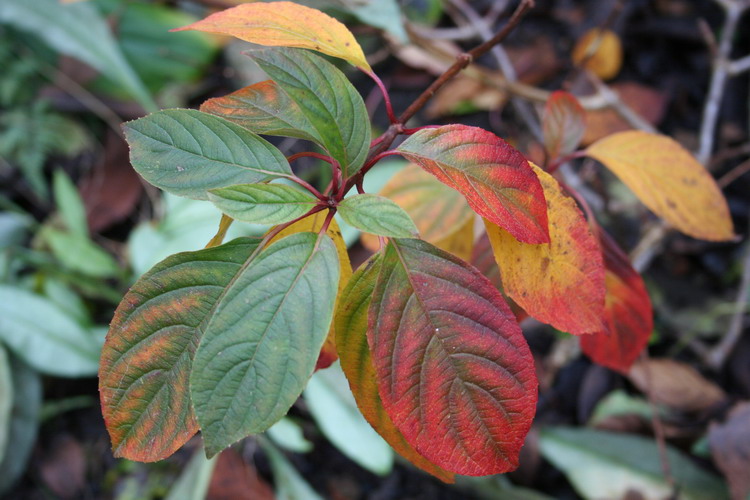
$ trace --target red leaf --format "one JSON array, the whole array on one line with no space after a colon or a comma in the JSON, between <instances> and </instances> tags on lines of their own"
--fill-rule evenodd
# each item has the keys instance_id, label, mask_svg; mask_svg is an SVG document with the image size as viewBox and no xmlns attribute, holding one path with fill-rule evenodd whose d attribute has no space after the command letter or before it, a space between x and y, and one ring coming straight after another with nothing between
<instances>
[{"instance_id":1,"label":"red leaf","mask_svg":"<svg viewBox=\"0 0 750 500\"><path fill-rule=\"evenodd\" d=\"M568 154L574 151L580 143L586 128L586 116L585 111L574 96L564 91L554 91L546 103L542 124L545 148L551 160Z\"/></svg>"},{"instance_id":2,"label":"red leaf","mask_svg":"<svg viewBox=\"0 0 750 500\"><path fill-rule=\"evenodd\" d=\"M421 130L412 135L398 147L399 153L435 176L438 180L462 193L474 211L507 231L520 241L527 243L544 243L549 241L546 206L542 187L524 157L516 150L497 136L480 128L457 124Z\"/></svg>"},{"instance_id":3,"label":"red leaf","mask_svg":"<svg viewBox=\"0 0 750 500\"><path fill-rule=\"evenodd\" d=\"M653 328L652 308L649 296L641 277L632 267L627 257L614 241L603 229L599 233L604 258L606 290L605 307L605 323L607 331L581 337L581 346L584 353L596 363L620 372L627 372L646 346Z\"/></svg>"},{"instance_id":4,"label":"red leaf","mask_svg":"<svg viewBox=\"0 0 750 500\"><path fill-rule=\"evenodd\" d=\"M509 308L493 285L472 266L421 240L392 239L386 248L369 311L368 338L378 379L380 396L387 413L408 442L421 454L440 467L459 474L478 476L506 472L518 467L518 455L534 415L537 396L537 383L531 353Z\"/></svg>"}]
</instances>

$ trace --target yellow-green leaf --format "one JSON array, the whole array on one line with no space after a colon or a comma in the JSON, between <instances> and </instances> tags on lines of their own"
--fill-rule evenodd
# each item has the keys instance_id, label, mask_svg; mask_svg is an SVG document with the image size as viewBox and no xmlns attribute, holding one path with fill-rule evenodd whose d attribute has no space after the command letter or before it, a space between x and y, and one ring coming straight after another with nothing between
<instances>
[{"instance_id":1,"label":"yellow-green leaf","mask_svg":"<svg viewBox=\"0 0 750 500\"><path fill-rule=\"evenodd\" d=\"M713 241L723 241L734 239L733 225L726 200L710 174L687 150L669 137L638 131L626 131L606 137L589 146L585 153L606 166L630 188L646 206L680 231L693 237Z\"/></svg>"},{"instance_id":2,"label":"yellow-green leaf","mask_svg":"<svg viewBox=\"0 0 750 500\"><path fill-rule=\"evenodd\" d=\"M281 2L243 4L214 14L205 19L176 30L195 30L224 35L229 35L250 42L266 46L278 46L304 48L318 51L331 56L343 59L366 71L372 72L361 48L350 31L339 21L317 10L290 2Z\"/></svg>"}]
</instances>

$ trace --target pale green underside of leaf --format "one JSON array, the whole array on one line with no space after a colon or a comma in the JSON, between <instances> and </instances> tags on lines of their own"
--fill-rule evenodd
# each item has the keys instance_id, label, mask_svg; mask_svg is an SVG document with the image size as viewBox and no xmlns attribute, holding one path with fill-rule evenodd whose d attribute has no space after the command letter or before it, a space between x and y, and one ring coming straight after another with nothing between
<instances>
[{"instance_id":1,"label":"pale green underside of leaf","mask_svg":"<svg viewBox=\"0 0 750 500\"><path fill-rule=\"evenodd\" d=\"M100 390L103 412L116 454L133 460L154 461L170 455L196 432L197 426L191 405L188 381L194 355L203 331L221 296L259 244L260 238L239 238L222 246L172 255L156 265L135 283L116 311L102 354L100 374Z\"/></svg>"},{"instance_id":2,"label":"pale green underside of leaf","mask_svg":"<svg viewBox=\"0 0 750 500\"><path fill-rule=\"evenodd\" d=\"M142 82L127 62L111 33L106 21L90 3L84 2L64 4L57 0L47 0L19 1L11 0L0 2L0 21L12 24L41 38L55 51L77 58L103 73L119 84L135 98L150 112L158 109Z\"/></svg>"},{"instance_id":3,"label":"pale green underside of leaf","mask_svg":"<svg viewBox=\"0 0 750 500\"><path fill-rule=\"evenodd\" d=\"M47 299L16 287L0 285L0 339L16 354L37 370L46 374L71 377L94 375L97 370L99 356L98 341L72 318Z\"/></svg>"},{"instance_id":4,"label":"pale green underside of leaf","mask_svg":"<svg viewBox=\"0 0 750 500\"><path fill-rule=\"evenodd\" d=\"M10 425L12 404L14 398L11 374L8 355L5 349L0 344L0 464L6 455L6 448Z\"/></svg>"},{"instance_id":5,"label":"pale green underside of leaf","mask_svg":"<svg viewBox=\"0 0 750 500\"><path fill-rule=\"evenodd\" d=\"M384 197L372 194L361 194L343 200L338 208L338 212L345 222L362 231L386 237L415 237L418 233L417 228L407 213L394 202Z\"/></svg>"},{"instance_id":6,"label":"pale green underside of leaf","mask_svg":"<svg viewBox=\"0 0 750 500\"><path fill-rule=\"evenodd\" d=\"M223 97L210 99L201 106L202 111L221 117L239 125L257 134L291 137L313 141L319 144L324 143L317 131L303 113L301 109L276 82L269 80L255 84Z\"/></svg>"},{"instance_id":7,"label":"pale green underside of leaf","mask_svg":"<svg viewBox=\"0 0 750 500\"><path fill-rule=\"evenodd\" d=\"M173 194L196 199L208 199L207 190L239 184L260 182L276 177L288 176L292 174L291 168L282 153L272 145L252 132L221 118L195 110L173 109L160 111L124 124L125 135L130 147L130 159L133 166L146 181Z\"/></svg>"},{"instance_id":8,"label":"pale green underside of leaf","mask_svg":"<svg viewBox=\"0 0 750 500\"><path fill-rule=\"evenodd\" d=\"M285 223L303 215L313 208L318 202L317 198L308 193L292 187L278 184L243 184L209 191L209 200L224 213L233 219L252 223L274 225Z\"/></svg>"},{"instance_id":9,"label":"pale green underside of leaf","mask_svg":"<svg viewBox=\"0 0 750 500\"><path fill-rule=\"evenodd\" d=\"M265 250L242 271L219 303L215 314L209 323L195 357L190 382L192 400L203 435L207 455L212 456L247 435L264 431L285 415L301 393L313 372L318 355L328 332L332 317L339 277L339 266L335 245L329 236L303 232L281 239Z\"/></svg>"},{"instance_id":10,"label":"pale green underside of leaf","mask_svg":"<svg viewBox=\"0 0 750 500\"><path fill-rule=\"evenodd\" d=\"M611 498L625 498L629 489L639 493L645 498L668 498L673 490L664 479L659 452L655 441L643 437L617 434L589 429L561 428L545 428L540 435L540 448L543 456L565 473L582 496L588 499ZM718 478L696 466L680 453L670 448L668 454L671 470L679 490L679 498L683 500L719 500L728 498L726 487Z\"/></svg>"},{"instance_id":11,"label":"pale green underside of leaf","mask_svg":"<svg viewBox=\"0 0 750 500\"><path fill-rule=\"evenodd\" d=\"M371 132L369 117L362 98L343 73L333 65L317 55L302 49L271 49L246 52L298 105L316 131L325 150L341 164L344 177L350 176L361 168L369 151Z\"/></svg>"}]
</instances>

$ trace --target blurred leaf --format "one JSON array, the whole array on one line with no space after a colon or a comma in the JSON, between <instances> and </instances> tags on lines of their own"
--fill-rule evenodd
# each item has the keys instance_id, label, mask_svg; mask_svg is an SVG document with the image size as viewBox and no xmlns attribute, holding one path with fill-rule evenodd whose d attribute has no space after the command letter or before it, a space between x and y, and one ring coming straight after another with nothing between
<instances>
[{"instance_id":1,"label":"blurred leaf","mask_svg":"<svg viewBox=\"0 0 750 500\"><path fill-rule=\"evenodd\" d=\"M542 123L545 148L550 160L572 153L578 146L584 133L586 125L586 114L575 96L564 91L555 91L550 96L546 104Z\"/></svg>"},{"instance_id":2,"label":"blurred leaf","mask_svg":"<svg viewBox=\"0 0 750 500\"><path fill-rule=\"evenodd\" d=\"M10 356L10 370L14 393L7 447L14 452L0 461L0 495L7 491L18 479L26 469L27 463L37 437L39 422L39 413L42 401L42 385L39 375L17 357Z\"/></svg>"},{"instance_id":3,"label":"blurred leaf","mask_svg":"<svg viewBox=\"0 0 750 500\"><path fill-rule=\"evenodd\" d=\"M475 477L458 477L456 483L459 488L470 489L478 498L488 500L551 500L553 498L533 490L513 485L504 475L493 475L495 476Z\"/></svg>"},{"instance_id":4,"label":"blurred leaf","mask_svg":"<svg viewBox=\"0 0 750 500\"><path fill-rule=\"evenodd\" d=\"M398 41L403 43L408 42L409 38L404 27L400 6L397 0L369 0L357 3L350 1L344 1L342 7L347 11L356 16L358 20L373 27L380 28L394 36Z\"/></svg>"},{"instance_id":5,"label":"blurred leaf","mask_svg":"<svg viewBox=\"0 0 750 500\"><path fill-rule=\"evenodd\" d=\"M60 310L65 311L67 315L74 319L80 326L90 326L92 321L90 314L82 298L70 287L61 281L51 277L45 277L43 285L43 291L45 296L57 305Z\"/></svg>"},{"instance_id":6,"label":"blurred leaf","mask_svg":"<svg viewBox=\"0 0 750 500\"><path fill-rule=\"evenodd\" d=\"M74 236L84 239L88 239L88 228L85 207L76 186L68 176L62 169L55 169L53 176L53 189L56 205L62 219L68 231Z\"/></svg>"},{"instance_id":7,"label":"blurred leaf","mask_svg":"<svg viewBox=\"0 0 750 500\"><path fill-rule=\"evenodd\" d=\"M260 437L258 442L265 452L269 460L274 479L277 500L324 500L304 479L288 461L280 451L269 441Z\"/></svg>"},{"instance_id":8,"label":"blurred leaf","mask_svg":"<svg viewBox=\"0 0 750 500\"><path fill-rule=\"evenodd\" d=\"M83 327L51 301L22 289L0 284L0 338L12 349L14 353L42 373L67 377L90 376L96 374L98 368L99 352L98 342Z\"/></svg>"},{"instance_id":9,"label":"blurred leaf","mask_svg":"<svg viewBox=\"0 0 750 500\"><path fill-rule=\"evenodd\" d=\"M40 412L39 421L43 424L67 412L81 409L94 407L99 403L98 399L88 395L79 395L51 401L49 400L44 402Z\"/></svg>"},{"instance_id":10,"label":"blurred leaf","mask_svg":"<svg viewBox=\"0 0 750 500\"><path fill-rule=\"evenodd\" d=\"M269 437L277 444L286 450L298 453L305 453L313 450L313 443L309 441L304 437L301 426L288 417L284 417L267 430Z\"/></svg>"},{"instance_id":11,"label":"blurred leaf","mask_svg":"<svg viewBox=\"0 0 750 500\"><path fill-rule=\"evenodd\" d=\"M750 497L750 445L750 402L743 402L738 404L733 408L725 422L721 424L712 423L709 433L709 441L712 454L719 468L728 480L734 499L740 500Z\"/></svg>"},{"instance_id":12,"label":"blurred leaf","mask_svg":"<svg viewBox=\"0 0 750 500\"><path fill-rule=\"evenodd\" d=\"M646 419L650 419L652 414L651 408L648 402L642 398L632 396L621 390L614 390L598 402L590 419L589 424L594 426L606 419L613 416L630 415L638 415Z\"/></svg>"},{"instance_id":13,"label":"blurred leaf","mask_svg":"<svg viewBox=\"0 0 750 500\"><path fill-rule=\"evenodd\" d=\"M632 435L623 435L582 428L580 429L559 427L543 429L540 434L540 448L543 456L559 469L563 471L581 496L587 499L606 499L625 498L629 491L637 492L644 500L660 500L670 497L672 489L664 479L657 446L654 440ZM695 466L686 456L670 447L667 451L672 472L678 488L677 498L681 500L719 500L729 498L724 483L713 475Z\"/></svg>"},{"instance_id":14,"label":"blurred leaf","mask_svg":"<svg viewBox=\"0 0 750 500\"><path fill-rule=\"evenodd\" d=\"M606 137L588 147L586 154L602 163L625 183L648 208L674 226L678 230L695 238L713 241L727 241L735 237L727 202L712 176L695 158L692 154L670 137L638 131L625 131Z\"/></svg>"},{"instance_id":15,"label":"blurred leaf","mask_svg":"<svg viewBox=\"0 0 750 500\"><path fill-rule=\"evenodd\" d=\"M389 445L377 434L360 413L349 389L347 381L338 362L327 369L316 372L310 380L304 392L305 400L314 419L325 436L342 452L361 466L373 473L383 476L389 474L393 466L394 455Z\"/></svg>"},{"instance_id":16,"label":"blurred leaf","mask_svg":"<svg viewBox=\"0 0 750 500\"><path fill-rule=\"evenodd\" d=\"M112 35L106 21L92 5L85 2L65 5L56 0L33 0L35 1L6 2L0 3L0 22L10 23L43 39L53 48L63 54L80 59L122 85L147 111L156 111L158 107L143 84L124 57Z\"/></svg>"},{"instance_id":17,"label":"blurred leaf","mask_svg":"<svg viewBox=\"0 0 750 500\"><path fill-rule=\"evenodd\" d=\"M582 65L603 80L608 80L616 76L622 66L623 54L622 44L617 34L610 30L595 28L588 31L577 41L572 53L572 61L578 65Z\"/></svg>"},{"instance_id":18,"label":"blurred leaf","mask_svg":"<svg viewBox=\"0 0 750 500\"><path fill-rule=\"evenodd\" d=\"M0 212L0 250L12 246L21 244L23 241L27 232L33 223L33 219L25 214L13 212Z\"/></svg>"},{"instance_id":19,"label":"blurred leaf","mask_svg":"<svg viewBox=\"0 0 750 500\"><path fill-rule=\"evenodd\" d=\"M6 456L6 450L9 434L14 396L13 392L12 375L10 368L9 356L0 343L0 464Z\"/></svg>"},{"instance_id":20,"label":"blurred leaf","mask_svg":"<svg viewBox=\"0 0 750 500\"><path fill-rule=\"evenodd\" d=\"M41 237L47 242L56 258L67 268L93 277L104 278L116 276L120 271L119 266L112 256L97 245L87 237L81 237L77 235L60 231L51 227L45 227L40 233Z\"/></svg>"},{"instance_id":21,"label":"blurred leaf","mask_svg":"<svg viewBox=\"0 0 750 500\"><path fill-rule=\"evenodd\" d=\"M233 36L245 41L272 47L294 47L315 50L331 56L343 59L367 72L372 71L366 60L361 48L349 30L342 23L318 10L290 2L273 2L273 4L255 3L244 4L218 12L202 20L178 30L195 30L218 34Z\"/></svg>"},{"instance_id":22,"label":"blurred leaf","mask_svg":"<svg viewBox=\"0 0 750 500\"><path fill-rule=\"evenodd\" d=\"M204 500L206 496L217 458L207 459L202 450L199 449L194 452L193 456L185 469L170 490L165 500Z\"/></svg>"}]
</instances>

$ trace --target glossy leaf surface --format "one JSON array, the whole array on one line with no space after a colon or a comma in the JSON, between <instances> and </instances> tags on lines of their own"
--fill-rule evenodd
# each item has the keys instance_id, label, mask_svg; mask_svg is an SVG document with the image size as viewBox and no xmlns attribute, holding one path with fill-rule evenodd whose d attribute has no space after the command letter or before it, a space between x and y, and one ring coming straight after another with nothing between
<instances>
[{"instance_id":1,"label":"glossy leaf surface","mask_svg":"<svg viewBox=\"0 0 750 500\"><path fill-rule=\"evenodd\" d=\"M221 118L195 110L173 109L160 111L124 124L125 135L130 147L130 159L133 166L146 181L171 193L195 199L207 199L207 190L231 185L260 182L275 177L292 175L290 166L280 151L262 138L235 124Z\"/></svg>"},{"instance_id":2,"label":"glossy leaf surface","mask_svg":"<svg viewBox=\"0 0 750 500\"><path fill-rule=\"evenodd\" d=\"M506 472L518 466L518 455L534 414L537 395L537 383L530 351L512 314L499 293L486 278L470 265L420 240L395 239L390 241L385 251L369 311L367 333L384 408L398 429L415 449L433 463L452 472L467 475L485 475Z\"/></svg>"},{"instance_id":3,"label":"glossy leaf surface","mask_svg":"<svg viewBox=\"0 0 750 500\"><path fill-rule=\"evenodd\" d=\"M559 183L551 176L537 167L533 167L543 186L548 206L550 243L531 245L517 241L512 235L490 222L486 222L487 231L500 270L504 292L530 315L563 331L577 335L598 332L604 330L605 275L602 257L598 242L592 233L585 218L572 199L563 193Z\"/></svg>"},{"instance_id":4,"label":"glossy leaf surface","mask_svg":"<svg viewBox=\"0 0 750 500\"><path fill-rule=\"evenodd\" d=\"M387 198L371 194L361 194L344 199L338 207L338 212L345 222L362 231L369 233L387 237L412 237L417 235L417 228L407 213L395 203Z\"/></svg>"},{"instance_id":5,"label":"glossy leaf surface","mask_svg":"<svg viewBox=\"0 0 750 500\"><path fill-rule=\"evenodd\" d=\"M370 120L362 98L343 73L330 63L317 55L304 50L282 49L267 49L246 52L288 95L297 104L316 132L325 150L342 165L344 177L348 177L361 167L368 153L371 137Z\"/></svg>"},{"instance_id":6,"label":"glossy leaf surface","mask_svg":"<svg viewBox=\"0 0 750 500\"><path fill-rule=\"evenodd\" d=\"M624 182L647 207L682 232L696 238L714 241L722 241L734 238L733 226L726 200L710 174L692 155L673 139L665 136L638 131L626 131L606 137L589 146L585 153L602 163Z\"/></svg>"},{"instance_id":7,"label":"glossy leaf surface","mask_svg":"<svg viewBox=\"0 0 750 500\"><path fill-rule=\"evenodd\" d=\"M252 223L274 225L290 221L305 214L317 204L318 199L309 193L293 187L279 184L243 184L211 190L208 194L209 200L224 213L234 219Z\"/></svg>"},{"instance_id":8,"label":"glossy leaf surface","mask_svg":"<svg viewBox=\"0 0 750 500\"><path fill-rule=\"evenodd\" d=\"M339 265L334 242L327 236L304 232L281 239L264 250L239 273L218 304L196 352L190 379L190 388L193 405L204 439L207 455L212 456L247 435L264 431L285 415L301 393L313 372L318 356L331 324L339 277Z\"/></svg>"},{"instance_id":9,"label":"glossy leaf surface","mask_svg":"<svg viewBox=\"0 0 750 500\"><path fill-rule=\"evenodd\" d=\"M354 273L337 306L335 318L336 341L342 368L347 378L359 410L372 427L383 437L394 450L417 467L437 477L445 482L453 482L453 474L433 464L415 450L396 427L386 412L379 394L376 374L367 338L368 312L372 296L380 269L381 254L375 254Z\"/></svg>"},{"instance_id":10,"label":"glossy leaf surface","mask_svg":"<svg viewBox=\"0 0 750 500\"><path fill-rule=\"evenodd\" d=\"M528 243L541 243L549 241L546 207L542 187L524 157L507 143L493 134L482 129L463 125L448 125L440 127L421 130L412 135L396 149L408 159L416 163L445 184L462 193L474 211L508 231L519 240Z\"/></svg>"},{"instance_id":11,"label":"glossy leaf surface","mask_svg":"<svg viewBox=\"0 0 750 500\"><path fill-rule=\"evenodd\" d=\"M201 105L200 110L223 118L239 125L257 134L275 135L293 137L322 143L322 140L299 106L274 81L268 80L244 88L223 97L213 98L206 101Z\"/></svg>"},{"instance_id":12,"label":"glossy leaf surface","mask_svg":"<svg viewBox=\"0 0 750 500\"><path fill-rule=\"evenodd\" d=\"M554 91L546 103L542 125L545 148L550 159L555 159L573 152L579 145L586 129L586 113L576 98L568 92L562 91Z\"/></svg>"},{"instance_id":13,"label":"glossy leaf surface","mask_svg":"<svg viewBox=\"0 0 750 500\"><path fill-rule=\"evenodd\" d=\"M361 48L350 31L339 21L317 10L291 2L281 1L280 2L243 4L214 14L202 20L177 30L195 30L218 34L233 36L252 43L268 46L293 47L315 50L331 56L343 59L364 70L371 71Z\"/></svg>"},{"instance_id":14,"label":"glossy leaf surface","mask_svg":"<svg viewBox=\"0 0 750 500\"><path fill-rule=\"evenodd\" d=\"M206 324L214 312L217 302L259 243L259 239L242 238L215 248L176 254L159 263L137 281L126 295L116 311L102 353L99 376L100 393L103 413L115 454L132 460L153 461L165 458L182 446L198 429L191 404L188 382L193 358Z\"/></svg>"},{"instance_id":15,"label":"glossy leaf surface","mask_svg":"<svg viewBox=\"0 0 750 500\"><path fill-rule=\"evenodd\" d=\"M642 278L632 267L627 257L607 233L600 229L599 234L604 259L606 292L605 305L605 331L581 337L581 347L584 353L596 363L614 370L626 373L647 345L653 329L653 313L650 299Z\"/></svg>"}]
</instances>

